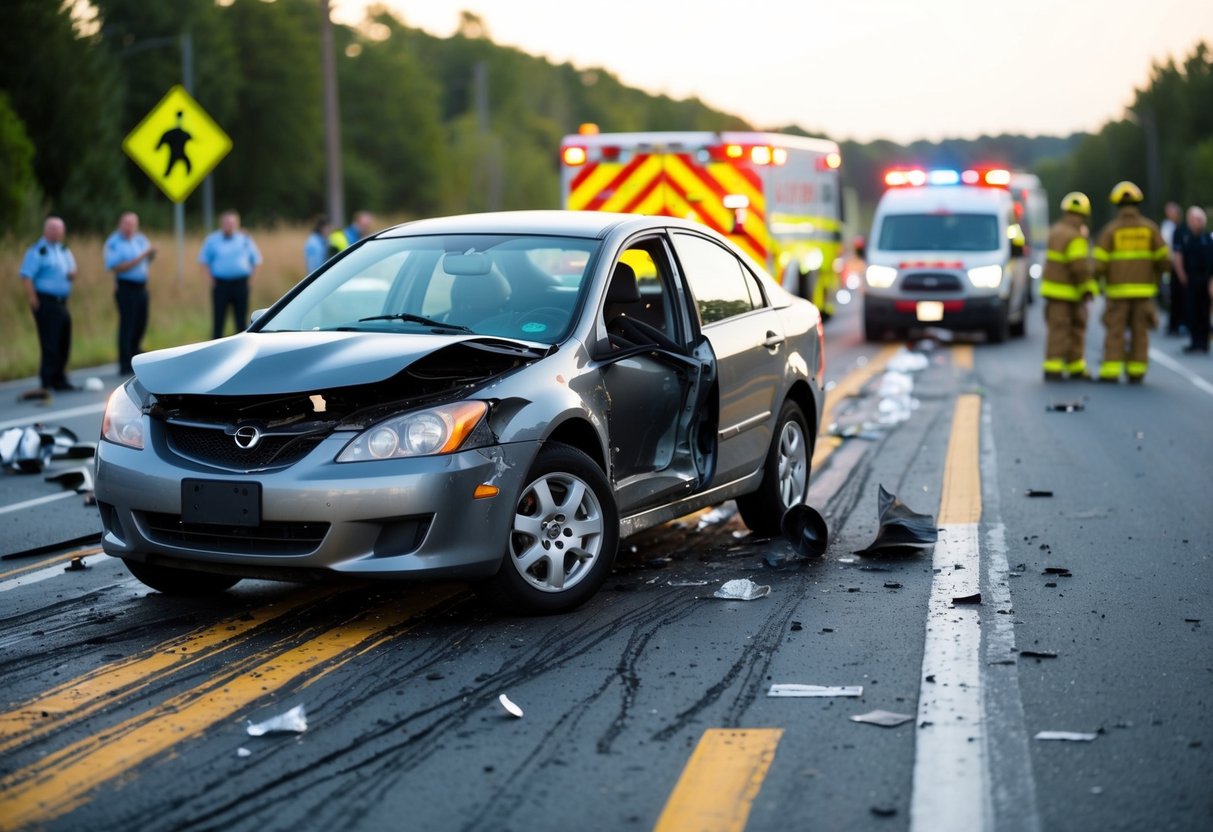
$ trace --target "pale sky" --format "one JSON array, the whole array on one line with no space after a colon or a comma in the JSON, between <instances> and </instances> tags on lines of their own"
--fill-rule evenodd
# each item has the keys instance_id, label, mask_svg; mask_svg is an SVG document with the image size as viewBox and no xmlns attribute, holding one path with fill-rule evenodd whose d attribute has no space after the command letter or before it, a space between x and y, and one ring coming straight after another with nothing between
<instances>
[{"instance_id":1,"label":"pale sky","mask_svg":"<svg viewBox=\"0 0 1213 832\"><path fill-rule=\"evenodd\" d=\"M1121 117L1136 87L1146 85L1152 61L1182 60L1202 38L1213 47L1213 0L831 0L471 0L332 0L335 21L356 24L366 7L379 1L409 24L442 37L453 33L464 8L481 17L494 41L582 68L603 67L631 86L680 98L695 95L718 109L737 114L762 129L796 124L836 138L913 140L1003 133L1056 134L1098 129L1105 121Z\"/></svg>"}]
</instances>

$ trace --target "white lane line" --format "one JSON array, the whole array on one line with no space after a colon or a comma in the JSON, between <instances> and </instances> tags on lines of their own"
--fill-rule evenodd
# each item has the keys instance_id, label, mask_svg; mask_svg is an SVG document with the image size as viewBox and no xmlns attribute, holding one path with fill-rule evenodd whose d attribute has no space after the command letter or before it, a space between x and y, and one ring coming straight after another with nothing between
<instances>
[{"instance_id":1,"label":"white lane line","mask_svg":"<svg viewBox=\"0 0 1213 832\"><path fill-rule=\"evenodd\" d=\"M1182 376L1203 392L1213 395L1213 384L1193 372L1169 355L1155 348L1150 348L1149 355L1151 360L1164 366Z\"/></svg>"},{"instance_id":2,"label":"white lane line","mask_svg":"<svg viewBox=\"0 0 1213 832\"><path fill-rule=\"evenodd\" d=\"M73 491L64 491L6 506L0 507L0 514L9 513L75 496L79 496Z\"/></svg>"},{"instance_id":3,"label":"white lane line","mask_svg":"<svg viewBox=\"0 0 1213 832\"><path fill-rule=\"evenodd\" d=\"M992 427L991 407L988 401L983 403L981 449L983 516L986 520L986 590L991 602L984 606L985 640L983 683L988 765L992 787L990 796L997 832L1040 832L1041 826L1037 808L1036 793L1018 673L1013 608L1006 529L1001 519L1000 500L997 478L999 469Z\"/></svg>"},{"instance_id":4,"label":"white lane line","mask_svg":"<svg viewBox=\"0 0 1213 832\"><path fill-rule=\"evenodd\" d=\"M21 418L0 422L0 430L40 423L44 424L57 422L64 419L100 413L104 411L107 402L100 402L61 410L49 410L35 412Z\"/></svg>"},{"instance_id":5,"label":"white lane line","mask_svg":"<svg viewBox=\"0 0 1213 832\"><path fill-rule=\"evenodd\" d=\"M979 606L954 606L951 599L978 593L980 586L979 526L973 522L947 525L934 549L933 566L935 570L929 600L919 701L910 825L911 832L967 832L992 828L982 707L981 638Z\"/></svg>"},{"instance_id":6,"label":"white lane line","mask_svg":"<svg viewBox=\"0 0 1213 832\"><path fill-rule=\"evenodd\" d=\"M4 592L50 579L65 574L66 564L59 562L49 567L19 576L0 583L0 592ZM84 562L90 566L112 560L111 556L101 553L97 553L84 556Z\"/></svg>"}]
</instances>

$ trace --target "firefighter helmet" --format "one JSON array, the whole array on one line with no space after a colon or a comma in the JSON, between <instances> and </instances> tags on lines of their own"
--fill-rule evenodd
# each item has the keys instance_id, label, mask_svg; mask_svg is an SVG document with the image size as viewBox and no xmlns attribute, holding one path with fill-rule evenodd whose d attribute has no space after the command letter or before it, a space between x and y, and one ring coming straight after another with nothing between
<instances>
[{"instance_id":1,"label":"firefighter helmet","mask_svg":"<svg viewBox=\"0 0 1213 832\"><path fill-rule=\"evenodd\" d=\"M1139 187L1131 181L1123 181L1115 185L1110 194L1110 200L1114 205L1137 204L1144 201L1144 197Z\"/></svg>"},{"instance_id":2,"label":"firefighter helmet","mask_svg":"<svg viewBox=\"0 0 1213 832\"><path fill-rule=\"evenodd\" d=\"M1091 206L1089 198L1084 193L1075 191L1067 194L1061 199L1061 209L1065 212L1070 212L1089 217L1091 213Z\"/></svg>"}]
</instances>

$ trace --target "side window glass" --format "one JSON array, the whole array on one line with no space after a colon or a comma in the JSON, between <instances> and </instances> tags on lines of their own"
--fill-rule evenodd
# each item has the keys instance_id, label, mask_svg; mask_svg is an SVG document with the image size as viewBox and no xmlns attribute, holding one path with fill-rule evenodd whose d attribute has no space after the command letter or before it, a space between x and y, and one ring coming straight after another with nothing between
<instances>
[{"instance_id":1,"label":"side window glass","mask_svg":"<svg viewBox=\"0 0 1213 832\"><path fill-rule=\"evenodd\" d=\"M754 279L731 252L701 237L683 234L674 234L674 244L687 281L704 325L749 312L761 305L759 288L752 283Z\"/></svg>"},{"instance_id":2,"label":"side window glass","mask_svg":"<svg viewBox=\"0 0 1213 832\"><path fill-rule=\"evenodd\" d=\"M642 244L621 252L618 263L626 268L616 267L612 274L612 284L608 290L607 300L604 306L604 322L609 328L614 320L622 315L645 324L667 336L673 337L672 310L667 301L666 286L658 260L654 258L650 245Z\"/></svg>"}]
</instances>

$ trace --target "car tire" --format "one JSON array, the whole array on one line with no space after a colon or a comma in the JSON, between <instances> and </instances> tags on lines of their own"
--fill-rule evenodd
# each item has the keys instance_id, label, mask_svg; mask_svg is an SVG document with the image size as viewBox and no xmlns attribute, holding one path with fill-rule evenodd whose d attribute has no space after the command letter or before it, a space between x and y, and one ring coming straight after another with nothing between
<instances>
[{"instance_id":1,"label":"car tire","mask_svg":"<svg viewBox=\"0 0 1213 832\"><path fill-rule=\"evenodd\" d=\"M867 343L877 343L883 341L884 333L883 328L878 325L873 319L865 315L864 320L864 338Z\"/></svg>"},{"instance_id":2,"label":"car tire","mask_svg":"<svg viewBox=\"0 0 1213 832\"><path fill-rule=\"evenodd\" d=\"M1010 334L1009 312L1007 304L1003 304L995 314L995 319L992 325L987 328L987 340L991 343L1003 343L1009 338Z\"/></svg>"},{"instance_id":3,"label":"car tire","mask_svg":"<svg viewBox=\"0 0 1213 832\"><path fill-rule=\"evenodd\" d=\"M736 501L743 521L757 535L774 537L781 534L781 521L787 509L806 500L808 492L813 442L803 411L794 401L788 400L783 404L763 467L763 477L757 491L738 497Z\"/></svg>"},{"instance_id":4,"label":"car tire","mask_svg":"<svg viewBox=\"0 0 1213 832\"><path fill-rule=\"evenodd\" d=\"M160 565L131 560L124 560L126 567L140 582L162 594L181 597L196 597L219 594L233 587L240 581L239 577L214 573L168 567Z\"/></svg>"},{"instance_id":5,"label":"car tire","mask_svg":"<svg viewBox=\"0 0 1213 832\"><path fill-rule=\"evenodd\" d=\"M1028 314L1025 306L1021 320L1009 325L1009 333L1011 337L1018 338L1023 338L1026 334L1027 322Z\"/></svg>"},{"instance_id":6,"label":"car tire","mask_svg":"<svg viewBox=\"0 0 1213 832\"><path fill-rule=\"evenodd\" d=\"M501 566L496 575L476 588L499 609L511 613L539 615L562 613L574 609L594 595L611 572L618 544L619 522L613 491L602 469L585 453L565 444L554 442L546 444L537 456L518 495Z\"/></svg>"}]
</instances>

